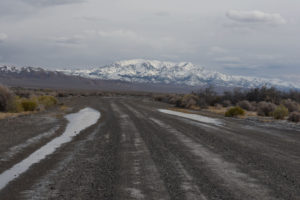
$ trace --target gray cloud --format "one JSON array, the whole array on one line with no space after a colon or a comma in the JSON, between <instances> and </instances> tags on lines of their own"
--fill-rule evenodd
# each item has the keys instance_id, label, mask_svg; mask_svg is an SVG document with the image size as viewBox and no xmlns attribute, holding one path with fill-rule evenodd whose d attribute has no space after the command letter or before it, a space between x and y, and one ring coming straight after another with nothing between
<instances>
[{"instance_id":1,"label":"gray cloud","mask_svg":"<svg viewBox=\"0 0 300 200\"><path fill-rule=\"evenodd\" d=\"M6 40L8 36L4 33L1 33L0 31L0 43Z\"/></svg>"},{"instance_id":2,"label":"gray cloud","mask_svg":"<svg viewBox=\"0 0 300 200\"><path fill-rule=\"evenodd\" d=\"M213 46L209 48L208 55L214 55L212 56L216 55L225 54L229 51L219 46Z\"/></svg>"},{"instance_id":3,"label":"gray cloud","mask_svg":"<svg viewBox=\"0 0 300 200\"><path fill-rule=\"evenodd\" d=\"M23 1L25 3L29 4L33 6L50 6L61 5L68 4L81 3L85 1L86 0L20 0Z\"/></svg>"},{"instance_id":4,"label":"gray cloud","mask_svg":"<svg viewBox=\"0 0 300 200\"><path fill-rule=\"evenodd\" d=\"M54 43L60 44L73 45L80 44L84 38L84 36L78 35L73 35L75 36L65 37L57 37L49 38L50 40L56 42Z\"/></svg>"},{"instance_id":5,"label":"gray cloud","mask_svg":"<svg viewBox=\"0 0 300 200\"><path fill-rule=\"evenodd\" d=\"M241 59L238 57L230 56L227 56L223 57L219 57L215 58L215 62L216 61L220 63L227 64L236 64L241 63Z\"/></svg>"},{"instance_id":6,"label":"gray cloud","mask_svg":"<svg viewBox=\"0 0 300 200\"><path fill-rule=\"evenodd\" d=\"M278 24L286 24L286 21L280 14L276 13L267 13L257 10L248 11L234 10L231 10L227 11L226 15L229 19L240 22L253 23L259 23Z\"/></svg>"},{"instance_id":7,"label":"gray cloud","mask_svg":"<svg viewBox=\"0 0 300 200\"><path fill-rule=\"evenodd\" d=\"M0 2L0 18L1 16L0 21L3 20L3 21L12 20L20 20L20 19L24 20L24 17L30 17L41 11L42 8L46 8L69 4L70 5L86 2L88 0L13 0L5 1L7 0L3 0L1 1Z\"/></svg>"},{"instance_id":8,"label":"gray cloud","mask_svg":"<svg viewBox=\"0 0 300 200\"><path fill-rule=\"evenodd\" d=\"M0 47L0 55L2 63L22 65L37 65L56 68L69 66L74 67L91 66L100 66L118 60L136 58L141 58L163 60L178 62L183 61L190 61L205 67L232 74L254 75L261 76L269 75L275 76L274 70L282 76L291 74L300 75L299 61L300 43L298 39L300 32L300 1L264 0L227 0L226 3L215 0L208 1L204 4L198 0L164 0L141 1L137 0L115 0L109 1L85 0L3 0L0 3L0 32L10 37L2 36Z\"/></svg>"},{"instance_id":9,"label":"gray cloud","mask_svg":"<svg viewBox=\"0 0 300 200\"><path fill-rule=\"evenodd\" d=\"M162 17L165 17L170 15L170 13L165 11L158 11L160 12L156 12L155 15Z\"/></svg>"}]
</instances>

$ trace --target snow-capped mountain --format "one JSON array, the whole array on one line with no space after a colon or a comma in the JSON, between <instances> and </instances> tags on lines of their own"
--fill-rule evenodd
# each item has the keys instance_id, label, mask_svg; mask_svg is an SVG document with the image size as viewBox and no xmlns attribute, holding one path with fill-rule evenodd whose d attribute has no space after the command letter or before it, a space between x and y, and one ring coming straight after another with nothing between
<instances>
[{"instance_id":1,"label":"snow-capped mountain","mask_svg":"<svg viewBox=\"0 0 300 200\"><path fill-rule=\"evenodd\" d=\"M55 71L47 70L40 67L18 67L10 65L5 65L1 66L0 64L0 75L10 74L21 75L43 75L49 75L58 74L61 72Z\"/></svg>"},{"instance_id":2,"label":"snow-capped mountain","mask_svg":"<svg viewBox=\"0 0 300 200\"><path fill-rule=\"evenodd\" d=\"M192 86L203 86L210 85L226 87L242 87L247 88L260 87L265 85L268 86L274 86L278 88L300 88L300 85L283 81L278 79L269 79L252 77L227 75L214 71L207 70L201 66L195 65L189 62L171 63L173 62L164 62L153 60L134 59L136 60L128 60L116 62L112 64L97 68L87 70L83 69L75 70L57 70L68 75L73 75L87 78L107 80L119 80L131 82L148 83L170 84Z\"/></svg>"}]
</instances>

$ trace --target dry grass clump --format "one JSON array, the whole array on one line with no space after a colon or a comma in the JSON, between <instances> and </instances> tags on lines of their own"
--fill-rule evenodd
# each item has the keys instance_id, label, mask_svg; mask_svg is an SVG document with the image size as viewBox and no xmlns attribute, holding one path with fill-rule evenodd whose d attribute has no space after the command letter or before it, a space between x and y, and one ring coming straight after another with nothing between
<instances>
[{"instance_id":1,"label":"dry grass clump","mask_svg":"<svg viewBox=\"0 0 300 200\"><path fill-rule=\"evenodd\" d=\"M23 109L25 112L28 111L35 111L38 107L38 106L37 102L31 99L23 99L22 101L21 99L21 104Z\"/></svg>"},{"instance_id":2,"label":"dry grass clump","mask_svg":"<svg viewBox=\"0 0 300 200\"><path fill-rule=\"evenodd\" d=\"M56 98L52 96L44 95L45 96L41 96L37 97L38 103L43 105L46 108L48 108L57 104L58 102Z\"/></svg>"},{"instance_id":3,"label":"dry grass clump","mask_svg":"<svg viewBox=\"0 0 300 200\"><path fill-rule=\"evenodd\" d=\"M9 108L8 112L15 113L19 113L24 111L24 109L22 105L22 100L24 100L17 96L14 96L12 100L10 106L10 110Z\"/></svg>"},{"instance_id":4,"label":"dry grass clump","mask_svg":"<svg viewBox=\"0 0 300 200\"><path fill-rule=\"evenodd\" d=\"M19 116L21 114L19 113L6 113L0 112L0 120L3 119L13 117Z\"/></svg>"},{"instance_id":5,"label":"dry grass clump","mask_svg":"<svg viewBox=\"0 0 300 200\"><path fill-rule=\"evenodd\" d=\"M284 105L279 105L281 106L277 106L273 113L273 117L276 119L283 119L287 116L288 116L289 111L288 110Z\"/></svg>"},{"instance_id":6,"label":"dry grass clump","mask_svg":"<svg viewBox=\"0 0 300 200\"><path fill-rule=\"evenodd\" d=\"M209 106L207 110L206 108L207 111L218 114L222 115L226 115L225 114L228 109L225 107L217 106Z\"/></svg>"},{"instance_id":7,"label":"dry grass clump","mask_svg":"<svg viewBox=\"0 0 300 200\"><path fill-rule=\"evenodd\" d=\"M225 117L232 117L241 116L245 115L245 112L241 107L237 106L235 107L233 107L227 110L225 114Z\"/></svg>"}]
</instances>

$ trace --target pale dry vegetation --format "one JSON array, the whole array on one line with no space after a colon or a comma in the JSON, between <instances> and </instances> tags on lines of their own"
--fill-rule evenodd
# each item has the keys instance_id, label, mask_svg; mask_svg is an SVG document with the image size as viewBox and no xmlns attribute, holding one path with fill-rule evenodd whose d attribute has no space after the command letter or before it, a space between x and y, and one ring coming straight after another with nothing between
<instances>
[{"instance_id":1,"label":"pale dry vegetation","mask_svg":"<svg viewBox=\"0 0 300 200\"><path fill-rule=\"evenodd\" d=\"M27 90L22 91L20 89L16 92L22 96L15 95L17 94L5 86L0 85L0 118L4 118L17 116L21 114L27 114L31 112L37 111L41 111L49 108L57 104L58 102L56 98L48 93L48 95L42 95L45 94L41 92L25 91ZM51 94L56 94L52 92Z\"/></svg>"},{"instance_id":2,"label":"pale dry vegetation","mask_svg":"<svg viewBox=\"0 0 300 200\"><path fill-rule=\"evenodd\" d=\"M225 112L232 112L233 107L237 107L237 106L244 111L243 115L247 117L251 116L272 117L275 119L287 119L291 121L297 122L297 117L300 110L300 91L293 91L286 92L280 91L274 88L270 88L264 87L247 90L235 89L231 91L226 91L222 94L217 93L210 87L190 94L183 95L177 94L173 94L154 96L154 100L172 104L179 108L194 109L198 110L201 109L227 116L230 115ZM237 108L233 109L237 112Z\"/></svg>"}]
</instances>

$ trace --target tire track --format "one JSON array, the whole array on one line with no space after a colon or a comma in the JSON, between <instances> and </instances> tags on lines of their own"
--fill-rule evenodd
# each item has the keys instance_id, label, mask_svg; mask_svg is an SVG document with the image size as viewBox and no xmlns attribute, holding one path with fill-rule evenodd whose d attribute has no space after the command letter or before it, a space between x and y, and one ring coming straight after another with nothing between
<instances>
[{"instance_id":1,"label":"tire track","mask_svg":"<svg viewBox=\"0 0 300 200\"><path fill-rule=\"evenodd\" d=\"M129 116L122 111L115 103L111 103L111 106L114 112L118 114L119 118L122 135L120 156L121 160L120 185L119 183L120 192L118 192L119 199L141 199L139 200L148 199L163 199L168 200L169 196L163 182L161 180L157 169L151 158L150 153L141 137L139 132L132 122Z\"/></svg>"},{"instance_id":2,"label":"tire track","mask_svg":"<svg viewBox=\"0 0 300 200\"><path fill-rule=\"evenodd\" d=\"M279 137L275 140L269 140L269 134L266 135L262 132L257 133L248 131L242 128L237 124L233 132L226 129L224 130L216 127L203 125L204 124L171 116L166 116L159 113L155 108L147 107L142 104L136 104L141 112L149 118L151 116L155 118L160 119L169 124L174 128L196 141L198 141L212 152L222 155L224 159L236 164L242 172L248 174L258 180L262 184L269 188L274 196L280 199L296 200L300 199L300 186L299 155L299 146L287 144L286 141L280 141ZM294 131L293 135L298 135ZM283 130L280 134L284 134ZM289 136L293 136L291 132Z\"/></svg>"},{"instance_id":3,"label":"tire track","mask_svg":"<svg viewBox=\"0 0 300 200\"><path fill-rule=\"evenodd\" d=\"M154 118L149 118L159 126L164 129L171 133L185 146L189 149L189 151L199 158L200 160L204 161L207 166L228 185L230 190L242 199L261 200L261 199L268 200L275 200L276 198L271 196L271 192L257 181L257 180L242 172L232 163L225 161L221 156L214 153L209 150L199 143L193 140L175 129L167 124L159 120Z\"/></svg>"},{"instance_id":4,"label":"tire track","mask_svg":"<svg viewBox=\"0 0 300 200\"><path fill-rule=\"evenodd\" d=\"M61 127L57 125L46 132L40 134L31 138L27 139L25 142L15 146L9 148L8 151L5 152L0 155L0 163L3 162L7 162L25 149L40 142L40 140L45 139L49 139L53 136L54 136L56 132L56 131Z\"/></svg>"},{"instance_id":5,"label":"tire track","mask_svg":"<svg viewBox=\"0 0 300 200\"><path fill-rule=\"evenodd\" d=\"M159 170L171 197L171 199L201 200L205 200L207 199L201 192L199 188L195 183L192 177L184 168L182 164L176 156L169 151L168 147L153 134L154 131L156 131L153 127L149 127L149 124L147 123L147 119L140 113L127 104L123 104L133 115L134 121L139 130L143 130L141 134L152 155L152 157Z\"/></svg>"}]
</instances>

